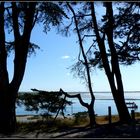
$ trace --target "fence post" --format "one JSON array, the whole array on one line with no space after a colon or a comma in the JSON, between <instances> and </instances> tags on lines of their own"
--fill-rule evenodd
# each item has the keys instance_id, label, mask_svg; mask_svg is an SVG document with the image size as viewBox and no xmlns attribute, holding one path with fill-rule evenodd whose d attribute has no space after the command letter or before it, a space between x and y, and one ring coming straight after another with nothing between
<instances>
[{"instance_id":1,"label":"fence post","mask_svg":"<svg viewBox=\"0 0 140 140\"><path fill-rule=\"evenodd\" d=\"M108 106L108 114L109 120L109 124L111 124L111 106Z\"/></svg>"},{"instance_id":2,"label":"fence post","mask_svg":"<svg viewBox=\"0 0 140 140\"><path fill-rule=\"evenodd\" d=\"M136 127L135 116L135 111L133 110L131 110L132 123L132 130L134 135L136 131Z\"/></svg>"},{"instance_id":3,"label":"fence post","mask_svg":"<svg viewBox=\"0 0 140 140\"><path fill-rule=\"evenodd\" d=\"M134 123L135 121L135 111L133 110L131 110L131 116Z\"/></svg>"},{"instance_id":4,"label":"fence post","mask_svg":"<svg viewBox=\"0 0 140 140\"><path fill-rule=\"evenodd\" d=\"M71 104L71 115L73 115L73 104ZM72 100L71 101L72 103Z\"/></svg>"}]
</instances>

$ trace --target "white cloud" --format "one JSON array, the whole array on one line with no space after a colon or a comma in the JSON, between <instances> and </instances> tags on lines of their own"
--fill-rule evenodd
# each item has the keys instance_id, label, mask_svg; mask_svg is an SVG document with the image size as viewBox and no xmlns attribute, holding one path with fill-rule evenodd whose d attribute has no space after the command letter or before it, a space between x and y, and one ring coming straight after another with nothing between
<instances>
[{"instance_id":1,"label":"white cloud","mask_svg":"<svg viewBox=\"0 0 140 140\"><path fill-rule=\"evenodd\" d=\"M67 59L71 57L67 55L60 57L63 59Z\"/></svg>"},{"instance_id":2,"label":"white cloud","mask_svg":"<svg viewBox=\"0 0 140 140\"><path fill-rule=\"evenodd\" d=\"M65 75L70 76L70 73L69 72Z\"/></svg>"}]
</instances>

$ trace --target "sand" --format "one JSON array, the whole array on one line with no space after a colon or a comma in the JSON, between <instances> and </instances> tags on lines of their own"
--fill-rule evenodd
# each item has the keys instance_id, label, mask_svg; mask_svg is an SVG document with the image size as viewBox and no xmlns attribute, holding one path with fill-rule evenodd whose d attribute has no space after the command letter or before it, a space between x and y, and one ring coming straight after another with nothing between
<instances>
[{"instance_id":1,"label":"sand","mask_svg":"<svg viewBox=\"0 0 140 140\"><path fill-rule=\"evenodd\" d=\"M37 121L37 119L31 119L35 116L31 115L18 115L16 118L18 122L26 122Z\"/></svg>"}]
</instances>

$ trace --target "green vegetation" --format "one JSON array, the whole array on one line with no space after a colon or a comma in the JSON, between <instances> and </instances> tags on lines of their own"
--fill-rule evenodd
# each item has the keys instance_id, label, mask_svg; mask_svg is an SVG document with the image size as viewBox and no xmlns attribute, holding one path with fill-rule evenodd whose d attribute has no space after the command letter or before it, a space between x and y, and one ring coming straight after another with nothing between
<instances>
[{"instance_id":1,"label":"green vegetation","mask_svg":"<svg viewBox=\"0 0 140 140\"><path fill-rule=\"evenodd\" d=\"M44 120L33 121L27 122L17 122L17 132L31 132L36 131L43 132L47 132L56 131L54 130L58 131L64 128L66 128L70 127L74 125L74 123L73 119L68 118L62 119L58 118L60 119L56 119L56 121L53 121L53 119L48 120L50 121Z\"/></svg>"},{"instance_id":2,"label":"green vegetation","mask_svg":"<svg viewBox=\"0 0 140 140\"><path fill-rule=\"evenodd\" d=\"M79 125L89 122L88 116L88 112L84 111L86 112L80 112L72 114L74 115L74 123L77 125Z\"/></svg>"},{"instance_id":3,"label":"green vegetation","mask_svg":"<svg viewBox=\"0 0 140 140\"><path fill-rule=\"evenodd\" d=\"M17 101L17 105L19 106L24 105L26 109L26 111L33 111L38 112L38 111L42 112L40 114L43 118L44 119L49 119L52 115L56 115L56 117L60 114L64 116L65 115L64 112L67 105L71 105L73 103L70 101L66 100L66 97L62 95L59 91L54 91L56 92L50 91L52 92L38 90L36 89L32 89L34 92L25 93L19 94Z\"/></svg>"},{"instance_id":4,"label":"green vegetation","mask_svg":"<svg viewBox=\"0 0 140 140\"><path fill-rule=\"evenodd\" d=\"M63 129L66 128L78 126L85 126L89 124L89 122L88 113L86 112L79 112L74 114L73 113L74 117L67 117L63 118L59 117L54 121L54 119L55 118L51 117L48 119L42 119L44 118L40 116L36 116L36 115L29 118L26 120L31 120L28 122L22 122L18 121L17 126L17 132L31 132L36 131L45 132L58 131Z\"/></svg>"}]
</instances>

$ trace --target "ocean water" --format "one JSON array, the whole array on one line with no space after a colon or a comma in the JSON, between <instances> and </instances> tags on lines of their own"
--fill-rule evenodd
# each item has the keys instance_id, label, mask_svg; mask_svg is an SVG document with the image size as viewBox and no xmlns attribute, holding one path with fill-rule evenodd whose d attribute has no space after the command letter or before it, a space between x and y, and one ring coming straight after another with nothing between
<instances>
[{"instance_id":1,"label":"ocean water","mask_svg":"<svg viewBox=\"0 0 140 140\"><path fill-rule=\"evenodd\" d=\"M118 114L115 103L114 102L113 98L110 92L99 92L95 93L95 98L96 98L94 106L95 114L99 115L97 116L103 115L107 115L108 113L108 107L111 106L112 115L114 115ZM77 98L70 99L70 98L68 99L74 103L70 106L67 106L65 111L65 115L72 115L74 113L86 111L88 110L80 104ZM135 104L139 107L134 111L139 112L140 112L140 92L126 92L125 95L125 102L135 102ZM24 106L19 107L18 105L16 109L16 114L19 115L36 115L37 113L33 111L26 111ZM90 100L90 96L88 92L84 92L80 93L84 102L89 103L91 99ZM72 93L70 94L74 94L76 93ZM131 109L128 110L131 111Z\"/></svg>"}]
</instances>

